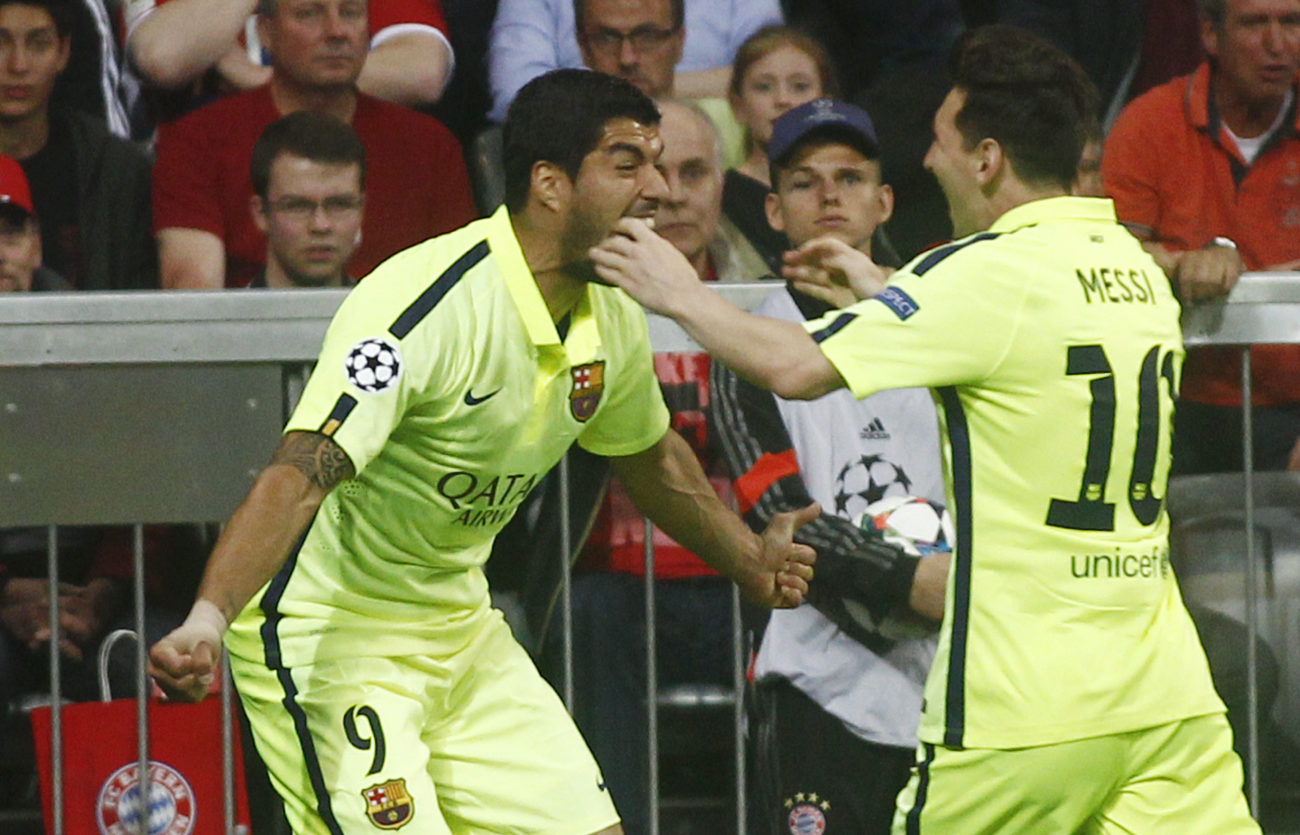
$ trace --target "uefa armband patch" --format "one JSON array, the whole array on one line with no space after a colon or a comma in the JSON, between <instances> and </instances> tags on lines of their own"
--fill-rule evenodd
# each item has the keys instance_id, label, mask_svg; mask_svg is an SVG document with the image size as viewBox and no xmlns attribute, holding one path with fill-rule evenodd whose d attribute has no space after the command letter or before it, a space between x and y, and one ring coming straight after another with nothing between
<instances>
[{"instance_id":1,"label":"uefa armband patch","mask_svg":"<svg viewBox=\"0 0 1300 835\"><path fill-rule=\"evenodd\" d=\"M355 345L346 358L345 369L348 382L363 392L376 393L385 390L397 382L402 372L402 361L397 346L382 337L372 337L361 341Z\"/></svg>"},{"instance_id":2,"label":"uefa armband patch","mask_svg":"<svg viewBox=\"0 0 1300 835\"><path fill-rule=\"evenodd\" d=\"M892 311L901 320L905 320L919 311L919 305L904 291L891 285L873 298L882 303Z\"/></svg>"}]
</instances>

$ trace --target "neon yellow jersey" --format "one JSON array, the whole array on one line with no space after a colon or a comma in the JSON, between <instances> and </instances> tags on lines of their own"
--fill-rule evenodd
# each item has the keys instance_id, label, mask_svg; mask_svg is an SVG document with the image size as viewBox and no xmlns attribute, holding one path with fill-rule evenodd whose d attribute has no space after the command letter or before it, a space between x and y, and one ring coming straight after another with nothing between
<instances>
[{"instance_id":1,"label":"neon yellow jersey","mask_svg":"<svg viewBox=\"0 0 1300 835\"><path fill-rule=\"evenodd\" d=\"M248 603L228 634L232 653L288 667L353 655L447 655L464 645L490 609L482 568L494 538L532 488L575 440L597 455L628 455L657 443L668 427L668 414L655 376L644 313L621 290L592 284L569 316L567 335L561 340L503 209L492 216L404 251L383 264L350 293L328 329L320 359L286 428L326 433L348 454L358 474L329 493L300 546L277 577Z\"/></svg>"},{"instance_id":2,"label":"neon yellow jersey","mask_svg":"<svg viewBox=\"0 0 1300 835\"><path fill-rule=\"evenodd\" d=\"M931 386L943 426L946 487L958 534L940 643L926 688L920 738L951 747L1014 748L1134 730L1224 709L1212 687L1205 657L1170 568L1165 493L1169 469L1173 400L1184 355L1177 303L1161 270L1117 222L1109 199L1059 197L1027 203L1003 215L989 230L924 254L900 271L881 295L806 325L857 397L890 387Z\"/></svg>"}]
</instances>

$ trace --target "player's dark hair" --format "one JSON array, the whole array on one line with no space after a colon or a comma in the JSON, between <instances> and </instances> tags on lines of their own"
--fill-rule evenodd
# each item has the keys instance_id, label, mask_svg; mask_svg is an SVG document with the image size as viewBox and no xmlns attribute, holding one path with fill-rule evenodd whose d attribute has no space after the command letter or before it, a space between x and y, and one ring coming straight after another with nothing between
<instances>
[{"instance_id":1,"label":"player's dark hair","mask_svg":"<svg viewBox=\"0 0 1300 835\"><path fill-rule=\"evenodd\" d=\"M1030 31L999 23L970 30L957 41L951 56L950 67L954 88L965 93L966 101L954 120L968 150L988 137L998 142L1019 178L1027 182L1056 184L1068 191L1073 184L1088 125L1096 119L1098 94L1095 86L1080 66L1064 52Z\"/></svg>"},{"instance_id":2,"label":"player's dark hair","mask_svg":"<svg viewBox=\"0 0 1300 835\"><path fill-rule=\"evenodd\" d=\"M77 12L74 0L0 0L0 7L11 5L18 5L27 6L44 10L49 14L52 20L57 34L60 39L68 38L71 34Z\"/></svg>"},{"instance_id":3,"label":"player's dark hair","mask_svg":"<svg viewBox=\"0 0 1300 835\"><path fill-rule=\"evenodd\" d=\"M265 129L255 144L252 154L250 170L254 193L266 201L272 164L279 155L287 153L321 164L335 165L358 164L360 171L360 185L364 188L367 167L365 147L351 126L330 115L309 111L297 111L275 121Z\"/></svg>"},{"instance_id":4,"label":"player's dark hair","mask_svg":"<svg viewBox=\"0 0 1300 835\"><path fill-rule=\"evenodd\" d=\"M598 144L606 123L622 116L646 125L659 125L660 117L656 106L647 95L625 80L601 73L582 69L558 69L535 78L521 89L509 107L503 129L503 162L506 205L511 212L521 211L526 204L534 165L542 160L560 166L571 179L576 179L583 160Z\"/></svg>"},{"instance_id":5,"label":"player's dark hair","mask_svg":"<svg viewBox=\"0 0 1300 835\"><path fill-rule=\"evenodd\" d=\"M670 7L674 31L681 29L684 24L684 6L685 0L670 0ZM581 36L585 23L585 13L587 6L587 0L573 0L575 25Z\"/></svg>"}]
</instances>

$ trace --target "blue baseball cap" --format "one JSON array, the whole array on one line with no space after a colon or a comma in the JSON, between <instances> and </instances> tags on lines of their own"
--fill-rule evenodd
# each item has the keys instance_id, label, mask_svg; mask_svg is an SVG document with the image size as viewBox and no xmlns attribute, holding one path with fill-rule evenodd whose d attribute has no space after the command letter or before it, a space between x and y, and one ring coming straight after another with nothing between
<instances>
[{"instance_id":1,"label":"blue baseball cap","mask_svg":"<svg viewBox=\"0 0 1300 835\"><path fill-rule=\"evenodd\" d=\"M768 146L769 164L776 165L786 158L797 146L810 137L825 135L844 140L870 158L877 159L879 151L878 140L872 120L864 110L852 104L829 98L818 98L787 111L774 121L772 138Z\"/></svg>"}]
</instances>

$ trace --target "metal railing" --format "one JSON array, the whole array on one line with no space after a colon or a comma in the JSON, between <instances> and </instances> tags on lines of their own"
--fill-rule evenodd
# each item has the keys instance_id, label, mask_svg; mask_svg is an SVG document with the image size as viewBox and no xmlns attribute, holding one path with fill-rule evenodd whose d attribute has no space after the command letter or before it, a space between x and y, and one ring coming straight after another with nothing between
<instances>
[{"instance_id":1,"label":"metal railing","mask_svg":"<svg viewBox=\"0 0 1300 835\"><path fill-rule=\"evenodd\" d=\"M57 525L133 524L137 633L144 634L142 524L221 521L229 517L272 450L344 290L252 292L89 293L13 295L0 299L0 527L47 526L49 582L58 587ZM1187 344L1300 343L1300 274L1245 274L1229 299L1192 309L1183 317ZM1256 593L1260 568L1255 543L1255 498L1248 451L1243 505L1245 518L1247 662L1251 710L1247 760L1252 808L1259 804L1257 667L1253 637L1259 633ZM53 831L63 833L59 659L53 651L50 662L55 805ZM734 706L736 738L737 832L745 829L743 722L740 694L743 649L736 629ZM646 605L652 797L657 794L656 738L658 700L654 667L654 606ZM656 351L687 351L699 348L669 320L651 316L651 339ZM773 289L773 284L718 285L718 289L742 307L751 307ZM149 773L143 666L138 673L140 773ZM234 766L228 708L222 744L228 781ZM565 652L572 653L565 568ZM50 625L58 644L57 595L51 594ZM1249 350L1243 350L1243 387L1250 392ZM234 832L234 802L225 804L226 831ZM232 697L226 675L221 696L227 708Z\"/></svg>"}]
</instances>

